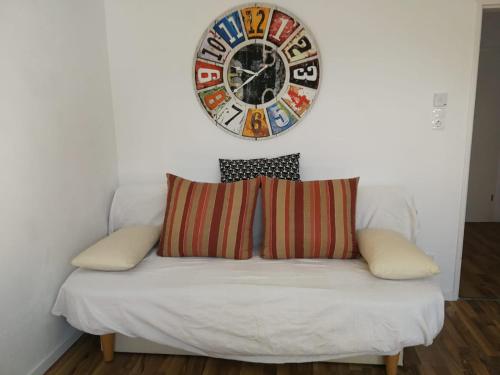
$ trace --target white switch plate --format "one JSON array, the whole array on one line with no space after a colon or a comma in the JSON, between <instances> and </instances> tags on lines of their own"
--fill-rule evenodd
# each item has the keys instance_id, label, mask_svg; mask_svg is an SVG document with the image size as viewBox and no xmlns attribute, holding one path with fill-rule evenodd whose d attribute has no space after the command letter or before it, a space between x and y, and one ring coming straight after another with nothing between
<instances>
[{"instance_id":1,"label":"white switch plate","mask_svg":"<svg viewBox=\"0 0 500 375\"><path fill-rule=\"evenodd\" d=\"M435 107L442 108L447 107L448 101L448 93L434 93L433 102L433 106Z\"/></svg>"},{"instance_id":2,"label":"white switch plate","mask_svg":"<svg viewBox=\"0 0 500 375\"><path fill-rule=\"evenodd\" d=\"M445 123L446 112L446 108L434 108L432 111L432 120L431 120L433 127L434 130L439 130L444 129Z\"/></svg>"}]
</instances>

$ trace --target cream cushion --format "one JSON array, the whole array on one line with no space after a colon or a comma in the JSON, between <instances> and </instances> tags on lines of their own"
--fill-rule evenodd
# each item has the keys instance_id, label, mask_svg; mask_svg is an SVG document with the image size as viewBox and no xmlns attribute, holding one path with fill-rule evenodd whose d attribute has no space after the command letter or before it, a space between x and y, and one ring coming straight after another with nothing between
<instances>
[{"instance_id":1,"label":"cream cushion","mask_svg":"<svg viewBox=\"0 0 500 375\"><path fill-rule=\"evenodd\" d=\"M387 279L410 279L421 278L431 276L439 273L439 267L429 256L399 233L388 229L364 229L357 232L358 245L362 256L366 261L372 274L380 278Z\"/></svg>"},{"instance_id":2,"label":"cream cushion","mask_svg":"<svg viewBox=\"0 0 500 375\"><path fill-rule=\"evenodd\" d=\"M125 227L115 232L104 238L82 252L71 261L72 265L83 268L106 271L118 271L127 270L136 266L153 247L159 238L161 227L159 226L141 225L143 226L135 226Z\"/></svg>"}]
</instances>

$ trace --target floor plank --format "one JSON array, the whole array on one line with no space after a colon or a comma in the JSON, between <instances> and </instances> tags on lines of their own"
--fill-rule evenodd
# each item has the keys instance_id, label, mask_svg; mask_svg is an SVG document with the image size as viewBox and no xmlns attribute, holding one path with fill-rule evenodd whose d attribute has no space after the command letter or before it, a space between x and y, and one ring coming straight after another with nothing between
<instances>
[{"instance_id":1,"label":"floor plank","mask_svg":"<svg viewBox=\"0 0 500 375\"><path fill-rule=\"evenodd\" d=\"M103 363L101 354L98 337L85 334L47 371L46 375L71 375L75 374L104 375L126 374L133 375L298 375L385 375L383 366L351 364L317 363L289 364L258 364L202 357L135 354L116 353L113 363ZM405 349L404 357L405 365L399 369L398 375L500 375L500 301L478 301L462 300L455 302L447 302L445 323L442 331L433 344L428 347L421 346Z\"/></svg>"},{"instance_id":2,"label":"floor plank","mask_svg":"<svg viewBox=\"0 0 500 375\"><path fill-rule=\"evenodd\" d=\"M465 223L460 287L459 297L476 298L483 298L500 299L500 223L487 222L489 223Z\"/></svg>"}]
</instances>

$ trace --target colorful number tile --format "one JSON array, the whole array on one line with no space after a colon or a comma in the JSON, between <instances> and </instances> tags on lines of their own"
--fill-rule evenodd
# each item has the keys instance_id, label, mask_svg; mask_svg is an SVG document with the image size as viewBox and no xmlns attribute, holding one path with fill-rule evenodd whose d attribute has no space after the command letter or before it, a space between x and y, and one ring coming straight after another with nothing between
<instances>
[{"instance_id":1,"label":"colorful number tile","mask_svg":"<svg viewBox=\"0 0 500 375\"><path fill-rule=\"evenodd\" d=\"M196 87L198 90L217 85L221 84L223 79L223 68L219 66L212 64L199 60L197 60L195 66L195 75Z\"/></svg>"},{"instance_id":2,"label":"colorful number tile","mask_svg":"<svg viewBox=\"0 0 500 375\"><path fill-rule=\"evenodd\" d=\"M282 43L289 38L292 33L299 27L299 23L295 19L288 15L280 11L276 10L273 13L268 33L267 40L273 43L278 46L281 46Z\"/></svg>"},{"instance_id":3,"label":"colorful number tile","mask_svg":"<svg viewBox=\"0 0 500 375\"><path fill-rule=\"evenodd\" d=\"M273 134L277 134L289 128L294 125L297 121L297 119L292 113L282 102L277 102L267 108L267 112L271 128Z\"/></svg>"},{"instance_id":4,"label":"colorful number tile","mask_svg":"<svg viewBox=\"0 0 500 375\"><path fill-rule=\"evenodd\" d=\"M235 134L240 135L243 125L245 117L246 111L244 106L238 103L233 99L224 105L221 109L214 117L217 123L218 124L227 130Z\"/></svg>"},{"instance_id":5,"label":"colorful number tile","mask_svg":"<svg viewBox=\"0 0 500 375\"><path fill-rule=\"evenodd\" d=\"M250 7L244 8L241 11L242 16L247 36L250 39L259 38L263 38L266 30L269 18L270 9L266 7Z\"/></svg>"},{"instance_id":6,"label":"colorful number tile","mask_svg":"<svg viewBox=\"0 0 500 375\"><path fill-rule=\"evenodd\" d=\"M234 11L234 12L228 15L217 22L214 27L215 31L222 37L232 49L245 40L243 29L238 11Z\"/></svg>"},{"instance_id":7,"label":"colorful number tile","mask_svg":"<svg viewBox=\"0 0 500 375\"><path fill-rule=\"evenodd\" d=\"M315 95L316 91L305 87L290 85L283 98L286 104L301 118L310 106L313 99Z\"/></svg>"},{"instance_id":8,"label":"colorful number tile","mask_svg":"<svg viewBox=\"0 0 500 375\"><path fill-rule=\"evenodd\" d=\"M205 35L202 41L198 50L198 57L207 60L212 61L216 63L223 63L225 60L230 50L230 48L222 38L211 28Z\"/></svg>"},{"instance_id":9,"label":"colorful number tile","mask_svg":"<svg viewBox=\"0 0 500 375\"><path fill-rule=\"evenodd\" d=\"M293 83L311 88L316 89L318 88L320 75L319 72L319 63L318 59L314 59L303 63L299 63L290 67L290 82Z\"/></svg>"},{"instance_id":10,"label":"colorful number tile","mask_svg":"<svg viewBox=\"0 0 500 375\"><path fill-rule=\"evenodd\" d=\"M308 35L304 29L302 29L291 39L283 49L283 51L289 62L291 63L305 59L317 55L317 48L314 44L313 39Z\"/></svg>"},{"instance_id":11,"label":"colorful number tile","mask_svg":"<svg viewBox=\"0 0 500 375\"><path fill-rule=\"evenodd\" d=\"M222 110L224 103L229 102L230 98L225 88L223 87L211 89L204 91L198 93L202 102L207 111L214 117Z\"/></svg>"},{"instance_id":12,"label":"colorful number tile","mask_svg":"<svg viewBox=\"0 0 500 375\"><path fill-rule=\"evenodd\" d=\"M266 119L265 113L263 109L248 109L247 115L244 126L242 135L246 137L257 138L267 137L270 135L269 126Z\"/></svg>"}]
</instances>

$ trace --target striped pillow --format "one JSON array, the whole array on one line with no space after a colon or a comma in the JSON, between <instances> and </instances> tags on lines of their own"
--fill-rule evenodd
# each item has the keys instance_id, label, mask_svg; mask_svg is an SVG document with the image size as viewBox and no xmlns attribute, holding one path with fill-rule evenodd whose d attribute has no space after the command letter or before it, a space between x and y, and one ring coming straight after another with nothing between
<instances>
[{"instance_id":1,"label":"striped pillow","mask_svg":"<svg viewBox=\"0 0 500 375\"><path fill-rule=\"evenodd\" d=\"M181 256L220 257L236 259L246 259L251 257L253 248L252 231L257 192L259 185L259 178L231 183L205 183L193 182L171 174L167 174L168 191L167 196L167 206L159 248L157 252L159 256Z\"/></svg>"},{"instance_id":2,"label":"striped pillow","mask_svg":"<svg viewBox=\"0 0 500 375\"><path fill-rule=\"evenodd\" d=\"M292 181L261 177L263 191L262 195L264 224L264 241L261 253L261 257L274 259L289 258L355 258L358 254L355 232L356 192L359 178L306 182Z\"/></svg>"}]
</instances>

